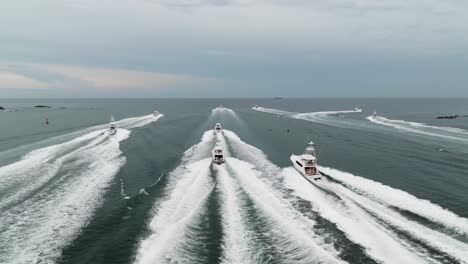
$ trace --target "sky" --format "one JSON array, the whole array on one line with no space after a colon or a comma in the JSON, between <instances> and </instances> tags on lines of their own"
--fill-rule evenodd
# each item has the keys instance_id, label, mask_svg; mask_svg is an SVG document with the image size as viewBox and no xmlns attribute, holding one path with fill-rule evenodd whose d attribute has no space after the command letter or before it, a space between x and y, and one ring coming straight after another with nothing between
<instances>
[{"instance_id":1,"label":"sky","mask_svg":"<svg viewBox=\"0 0 468 264\"><path fill-rule=\"evenodd\" d=\"M0 98L26 98L163 97L437 97L468 97L468 1L463 0L184 0L3 0L0 10Z\"/></svg>"}]
</instances>

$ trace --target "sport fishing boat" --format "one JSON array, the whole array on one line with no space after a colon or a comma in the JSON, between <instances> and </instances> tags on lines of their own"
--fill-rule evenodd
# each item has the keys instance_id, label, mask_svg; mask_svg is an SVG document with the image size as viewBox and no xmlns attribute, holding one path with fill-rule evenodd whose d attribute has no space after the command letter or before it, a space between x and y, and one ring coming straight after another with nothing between
<instances>
[{"instance_id":1,"label":"sport fishing boat","mask_svg":"<svg viewBox=\"0 0 468 264\"><path fill-rule=\"evenodd\" d=\"M311 141L309 142L307 147L302 155L291 155L291 160L295 169L301 173L305 178L309 180L314 179L312 180L317 180L321 179L321 175L317 168L317 161L315 148L315 144Z\"/></svg>"},{"instance_id":2,"label":"sport fishing boat","mask_svg":"<svg viewBox=\"0 0 468 264\"><path fill-rule=\"evenodd\" d=\"M153 115L154 113L154 116L159 116L161 114L157 111L154 111Z\"/></svg>"},{"instance_id":3,"label":"sport fishing boat","mask_svg":"<svg viewBox=\"0 0 468 264\"><path fill-rule=\"evenodd\" d=\"M217 164L221 164L224 163L224 155L222 147L218 144L217 143L212 151L212 155L213 163Z\"/></svg>"},{"instance_id":4,"label":"sport fishing boat","mask_svg":"<svg viewBox=\"0 0 468 264\"><path fill-rule=\"evenodd\" d=\"M215 133L222 133L222 128L220 124L221 123L216 123L214 130Z\"/></svg>"},{"instance_id":5,"label":"sport fishing boat","mask_svg":"<svg viewBox=\"0 0 468 264\"><path fill-rule=\"evenodd\" d=\"M113 117L111 117L111 120L108 131L109 131L109 135L113 135L116 134L118 126Z\"/></svg>"}]
</instances>

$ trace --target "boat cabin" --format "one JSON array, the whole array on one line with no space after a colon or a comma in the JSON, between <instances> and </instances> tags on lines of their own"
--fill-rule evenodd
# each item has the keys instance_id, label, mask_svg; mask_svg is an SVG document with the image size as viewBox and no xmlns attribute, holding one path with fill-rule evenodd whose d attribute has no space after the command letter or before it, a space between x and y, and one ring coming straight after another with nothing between
<instances>
[{"instance_id":1,"label":"boat cabin","mask_svg":"<svg viewBox=\"0 0 468 264\"><path fill-rule=\"evenodd\" d=\"M301 162L302 160L301 168L303 164L305 174L310 176L312 175L316 175L317 173L317 167L316 159L315 157L311 155L306 154L301 156Z\"/></svg>"},{"instance_id":2,"label":"boat cabin","mask_svg":"<svg viewBox=\"0 0 468 264\"><path fill-rule=\"evenodd\" d=\"M213 150L213 162L219 164L223 163L224 161L224 157L222 148L219 146L215 146L215 148Z\"/></svg>"}]
</instances>

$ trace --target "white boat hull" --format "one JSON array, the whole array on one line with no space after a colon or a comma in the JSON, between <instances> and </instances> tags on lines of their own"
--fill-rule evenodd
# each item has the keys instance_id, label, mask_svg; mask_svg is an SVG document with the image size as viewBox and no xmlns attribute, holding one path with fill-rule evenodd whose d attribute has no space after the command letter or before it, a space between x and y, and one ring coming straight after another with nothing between
<instances>
[{"instance_id":1,"label":"white boat hull","mask_svg":"<svg viewBox=\"0 0 468 264\"><path fill-rule=\"evenodd\" d=\"M291 160L294 167L303 177L310 181L319 180L321 179L321 174L320 174L317 169L317 173L314 175L310 175L306 174L305 170L303 166L302 167L296 162L301 162L301 160L300 156L295 155L291 155L290 160Z\"/></svg>"}]
</instances>

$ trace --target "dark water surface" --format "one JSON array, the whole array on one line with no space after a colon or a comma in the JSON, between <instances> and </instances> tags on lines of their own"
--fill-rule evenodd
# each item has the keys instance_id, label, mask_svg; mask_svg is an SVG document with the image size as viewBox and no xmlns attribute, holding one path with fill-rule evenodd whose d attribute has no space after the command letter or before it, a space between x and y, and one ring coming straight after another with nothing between
<instances>
[{"instance_id":1,"label":"dark water surface","mask_svg":"<svg viewBox=\"0 0 468 264\"><path fill-rule=\"evenodd\" d=\"M0 263L341 263L468 263L468 116L451 120L434 118L440 115L468 115L468 99L138 99L26 100L0 99L0 105L14 111L0 113ZM309 184L291 167L290 154L301 154L310 139L317 145L320 169L327 177L316 185ZM211 165L211 150L217 141L228 153L226 164L219 166ZM112 114L121 126L115 137L107 135L105 130ZM218 121L226 131L216 136L211 130ZM155 109L165 115L158 119L151 115ZM362 112L340 112L360 107ZM39 104L53 108L33 108ZM260 112L251 108L255 105L261 106ZM375 110L378 116L375 120L370 117ZM221 104L226 108L215 110ZM316 112L335 111L326 114Z\"/></svg>"}]
</instances>

